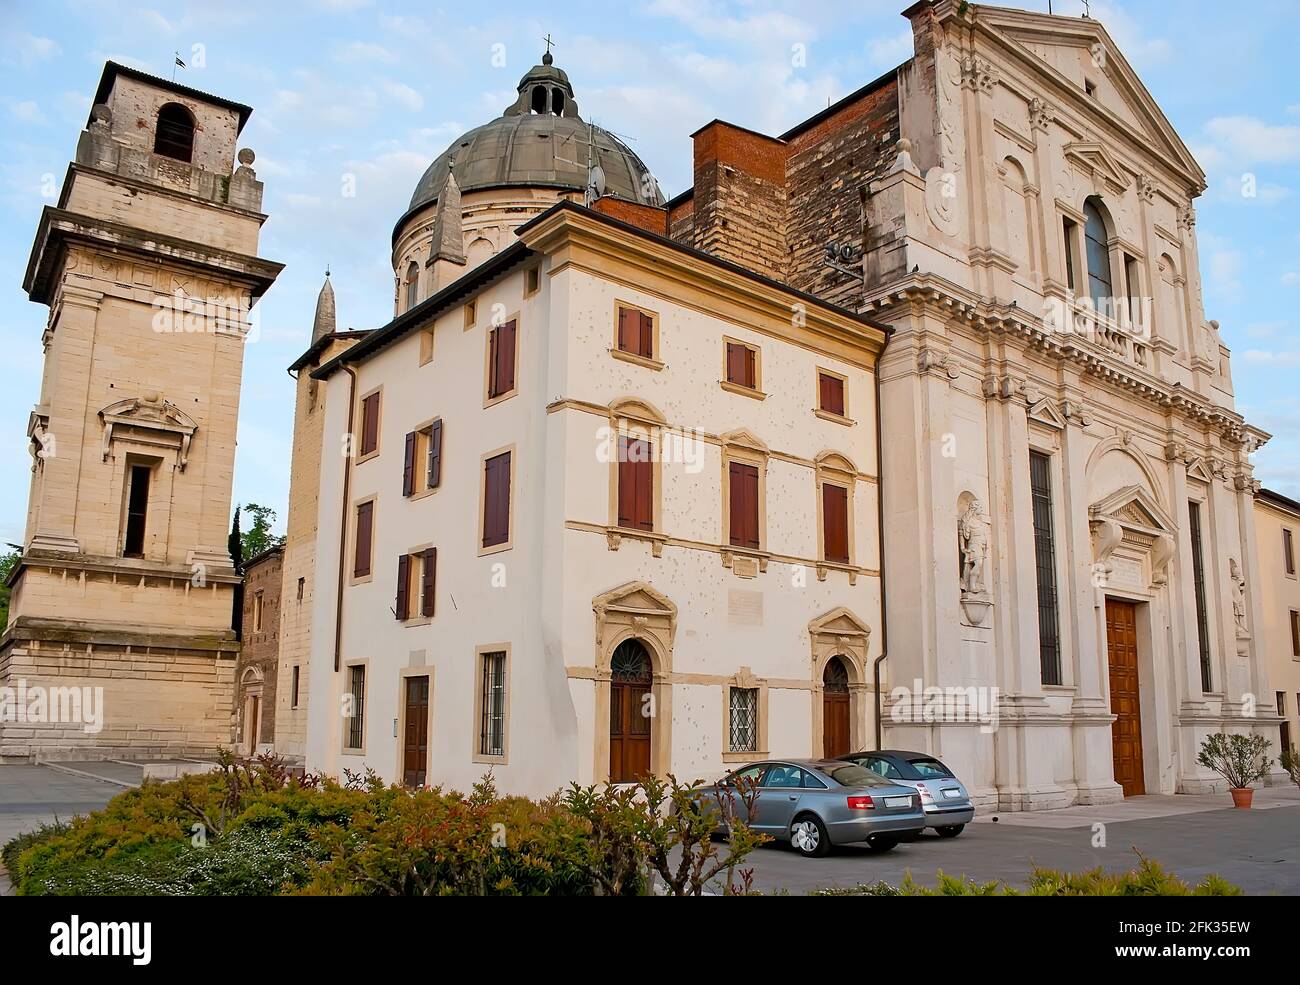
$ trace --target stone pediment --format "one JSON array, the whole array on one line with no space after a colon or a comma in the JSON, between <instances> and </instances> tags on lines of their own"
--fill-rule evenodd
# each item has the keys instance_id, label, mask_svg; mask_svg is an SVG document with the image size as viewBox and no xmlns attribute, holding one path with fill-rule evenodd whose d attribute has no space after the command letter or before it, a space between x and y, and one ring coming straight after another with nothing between
<instances>
[{"instance_id":1,"label":"stone pediment","mask_svg":"<svg viewBox=\"0 0 1300 985\"><path fill-rule=\"evenodd\" d=\"M1063 430L1066 425L1064 419L1048 398L1042 398L1029 408L1028 413L1029 419L1057 430Z\"/></svg>"},{"instance_id":2,"label":"stone pediment","mask_svg":"<svg viewBox=\"0 0 1300 985\"><path fill-rule=\"evenodd\" d=\"M631 582L596 597L593 601L593 608L599 612L612 610L650 614L664 614L675 616L678 609L670 599L644 582Z\"/></svg>"},{"instance_id":3,"label":"stone pediment","mask_svg":"<svg viewBox=\"0 0 1300 985\"><path fill-rule=\"evenodd\" d=\"M1194 479L1210 485L1213 481L1213 477L1202 458L1198 457L1187 464L1186 469L1186 474L1189 479Z\"/></svg>"},{"instance_id":4,"label":"stone pediment","mask_svg":"<svg viewBox=\"0 0 1300 985\"><path fill-rule=\"evenodd\" d=\"M1146 490L1135 484L1116 491L1090 507L1090 517L1094 520L1113 520L1126 527L1153 533L1173 533L1176 527L1170 516Z\"/></svg>"},{"instance_id":5,"label":"stone pediment","mask_svg":"<svg viewBox=\"0 0 1300 985\"><path fill-rule=\"evenodd\" d=\"M975 7L973 21L984 36L1003 45L1008 55L1028 64L1034 73L1046 76L1055 91L1042 92L1049 102L1072 101L1081 106L1095 98L1084 93L1078 80L1068 76L1056 66L1069 63L1072 51L1086 58L1096 81L1103 82L1102 107L1133 128L1149 150L1179 168L1194 184L1204 185L1206 176L1191 153L1100 21L1089 18L1053 17L1034 12L992 7Z\"/></svg>"},{"instance_id":6,"label":"stone pediment","mask_svg":"<svg viewBox=\"0 0 1300 985\"><path fill-rule=\"evenodd\" d=\"M854 638L869 638L872 629L845 607L839 607L812 620L808 627L811 637L828 636Z\"/></svg>"},{"instance_id":7,"label":"stone pediment","mask_svg":"<svg viewBox=\"0 0 1300 985\"><path fill-rule=\"evenodd\" d=\"M764 453L768 452L768 447L764 441L748 429L742 428L722 434L720 439L723 444L741 447Z\"/></svg>"},{"instance_id":8,"label":"stone pediment","mask_svg":"<svg viewBox=\"0 0 1300 985\"><path fill-rule=\"evenodd\" d=\"M1092 174L1094 181L1099 177L1118 194L1122 194L1131 184L1129 173L1107 149L1103 144L1093 141L1077 141L1065 145L1063 152L1066 158L1074 164L1084 173Z\"/></svg>"},{"instance_id":9,"label":"stone pediment","mask_svg":"<svg viewBox=\"0 0 1300 985\"><path fill-rule=\"evenodd\" d=\"M175 451L177 468L184 472L192 439L199 426L194 420L157 392L148 392L141 396L124 398L108 405L98 412L104 427L102 450L102 460L107 461L112 457L114 441L128 439L134 443Z\"/></svg>"}]
</instances>

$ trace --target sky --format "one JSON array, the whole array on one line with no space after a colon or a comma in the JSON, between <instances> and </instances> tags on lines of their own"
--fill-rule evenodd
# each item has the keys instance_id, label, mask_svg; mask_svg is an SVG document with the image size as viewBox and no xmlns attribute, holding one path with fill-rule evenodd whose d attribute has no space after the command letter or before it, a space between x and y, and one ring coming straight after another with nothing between
<instances>
[{"instance_id":1,"label":"sky","mask_svg":"<svg viewBox=\"0 0 1300 985\"><path fill-rule=\"evenodd\" d=\"M38 398L46 308L28 301L20 287L41 207L54 204L106 59L170 78L176 52L189 67L175 69L177 81L254 107L239 146L252 148L265 190L261 255L287 265L259 306L260 332L245 354L234 500L272 506L285 524L294 391L285 369L308 345L315 300L328 264L337 296L339 327L376 328L392 317L391 233L424 169L463 132L499 115L514 98L518 79L540 58L547 33L555 40L555 63L569 73L582 114L625 138L672 196L691 184L691 132L714 117L776 135L910 57L909 0L766 2L762 0L630 0L624 3L386 3L379 0L308 0L270 5L246 0L169 4L115 0L0 1L0 312L0 457L15 481L0 485L0 541L21 541L28 493L26 420ZM1238 411L1275 436L1253 459L1264 485L1300 499L1300 100L1294 40L1300 21L1300 0L1258 0L1247 7L1208 0L1104 0L1090 5L1210 177L1197 219L1206 308L1230 349ZM1052 0L1055 14L1082 16L1083 0ZM1005 0L1004 5L1046 12L1048 0Z\"/></svg>"}]
</instances>

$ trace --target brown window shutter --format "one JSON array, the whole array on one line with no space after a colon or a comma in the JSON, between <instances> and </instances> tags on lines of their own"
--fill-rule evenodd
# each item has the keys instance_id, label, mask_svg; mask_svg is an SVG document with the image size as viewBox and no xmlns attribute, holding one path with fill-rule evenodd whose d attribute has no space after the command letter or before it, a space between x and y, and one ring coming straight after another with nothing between
<instances>
[{"instance_id":1,"label":"brown window shutter","mask_svg":"<svg viewBox=\"0 0 1300 985\"><path fill-rule=\"evenodd\" d=\"M362 409L362 436L360 454L366 456L377 449L379 417L379 402L380 394L374 393L364 399Z\"/></svg>"},{"instance_id":2,"label":"brown window shutter","mask_svg":"<svg viewBox=\"0 0 1300 985\"><path fill-rule=\"evenodd\" d=\"M736 343L727 343L727 381L743 386L743 363L744 347Z\"/></svg>"},{"instance_id":3,"label":"brown window shutter","mask_svg":"<svg viewBox=\"0 0 1300 985\"><path fill-rule=\"evenodd\" d=\"M499 384L499 355L500 339L499 328L489 329L489 376L488 393L490 398L497 396L501 391Z\"/></svg>"},{"instance_id":4,"label":"brown window shutter","mask_svg":"<svg viewBox=\"0 0 1300 985\"><path fill-rule=\"evenodd\" d=\"M1290 615L1293 656L1300 656L1300 612L1291 611Z\"/></svg>"},{"instance_id":5,"label":"brown window shutter","mask_svg":"<svg viewBox=\"0 0 1300 985\"><path fill-rule=\"evenodd\" d=\"M734 462L729 465L730 509L730 543L735 546L759 548L758 528L758 472L757 467Z\"/></svg>"},{"instance_id":6,"label":"brown window shutter","mask_svg":"<svg viewBox=\"0 0 1300 985\"><path fill-rule=\"evenodd\" d=\"M644 312L637 312L639 327L639 343L638 354L646 358L654 358L653 345L654 338L653 327L653 316Z\"/></svg>"},{"instance_id":7,"label":"brown window shutter","mask_svg":"<svg viewBox=\"0 0 1300 985\"><path fill-rule=\"evenodd\" d=\"M634 463L635 473L634 484L635 494L634 525L638 530L653 531L653 464L649 459L649 446L647 442L638 442L643 448L644 454L641 460Z\"/></svg>"},{"instance_id":8,"label":"brown window shutter","mask_svg":"<svg viewBox=\"0 0 1300 985\"><path fill-rule=\"evenodd\" d=\"M841 416L844 416L844 382L838 378L822 373L819 377L820 385L820 407L823 411Z\"/></svg>"},{"instance_id":9,"label":"brown window shutter","mask_svg":"<svg viewBox=\"0 0 1300 985\"><path fill-rule=\"evenodd\" d=\"M442 420L437 420L431 425L427 469L427 484L429 488L437 488L440 482L442 447Z\"/></svg>"},{"instance_id":10,"label":"brown window shutter","mask_svg":"<svg viewBox=\"0 0 1300 985\"><path fill-rule=\"evenodd\" d=\"M619 460L618 458L617 526L630 528L634 527L636 518L635 499L636 464L632 459L632 448L636 443L620 435L618 447Z\"/></svg>"},{"instance_id":11,"label":"brown window shutter","mask_svg":"<svg viewBox=\"0 0 1300 985\"><path fill-rule=\"evenodd\" d=\"M847 488L829 483L823 483L822 489L823 507L823 524L824 556L827 561L845 563L849 562L848 536Z\"/></svg>"},{"instance_id":12,"label":"brown window shutter","mask_svg":"<svg viewBox=\"0 0 1300 985\"><path fill-rule=\"evenodd\" d=\"M512 320L494 329L492 334L493 346L491 357L493 369L489 394L492 398L509 392L515 388L515 358L517 322Z\"/></svg>"},{"instance_id":13,"label":"brown window shutter","mask_svg":"<svg viewBox=\"0 0 1300 985\"><path fill-rule=\"evenodd\" d=\"M637 323L634 316L638 313L631 309L620 306L618 310L618 338L617 343L619 350L626 352L637 352L637 342L635 338Z\"/></svg>"},{"instance_id":14,"label":"brown window shutter","mask_svg":"<svg viewBox=\"0 0 1300 985\"><path fill-rule=\"evenodd\" d=\"M409 497L414 493L414 475L416 440L416 432L411 432L406 434L405 438L402 495Z\"/></svg>"},{"instance_id":15,"label":"brown window shutter","mask_svg":"<svg viewBox=\"0 0 1300 985\"><path fill-rule=\"evenodd\" d=\"M357 507L354 567L354 577L361 577L368 576L371 571L371 554L373 515L373 502L364 502Z\"/></svg>"},{"instance_id":16,"label":"brown window shutter","mask_svg":"<svg viewBox=\"0 0 1300 985\"><path fill-rule=\"evenodd\" d=\"M411 555L403 554L398 559L397 591L396 596L396 619L401 620L409 619L409 592Z\"/></svg>"},{"instance_id":17,"label":"brown window shutter","mask_svg":"<svg viewBox=\"0 0 1300 985\"><path fill-rule=\"evenodd\" d=\"M1291 530L1283 528L1284 553L1285 573L1289 575L1294 574L1296 570L1295 565L1293 535Z\"/></svg>"},{"instance_id":18,"label":"brown window shutter","mask_svg":"<svg viewBox=\"0 0 1300 985\"><path fill-rule=\"evenodd\" d=\"M490 458L485 465L484 515L483 546L490 547L505 543L509 540L510 469L510 452Z\"/></svg>"},{"instance_id":19,"label":"brown window shutter","mask_svg":"<svg viewBox=\"0 0 1300 985\"><path fill-rule=\"evenodd\" d=\"M437 548L428 548L423 551L422 577L421 586L421 614L426 617L432 617L435 613L435 596Z\"/></svg>"},{"instance_id":20,"label":"brown window shutter","mask_svg":"<svg viewBox=\"0 0 1300 985\"><path fill-rule=\"evenodd\" d=\"M756 388L756 354L754 350L747 347L742 347L743 385L749 388Z\"/></svg>"}]
</instances>

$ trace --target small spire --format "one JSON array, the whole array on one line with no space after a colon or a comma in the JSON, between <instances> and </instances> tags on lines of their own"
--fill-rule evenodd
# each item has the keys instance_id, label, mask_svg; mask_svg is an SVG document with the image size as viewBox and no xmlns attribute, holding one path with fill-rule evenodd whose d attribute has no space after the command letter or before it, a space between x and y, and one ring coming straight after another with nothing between
<instances>
[{"instance_id":1,"label":"small spire","mask_svg":"<svg viewBox=\"0 0 1300 985\"><path fill-rule=\"evenodd\" d=\"M328 267L325 281L319 294L316 306L312 334L312 342L314 343L326 335L334 333L336 329L336 304Z\"/></svg>"}]
</instances>

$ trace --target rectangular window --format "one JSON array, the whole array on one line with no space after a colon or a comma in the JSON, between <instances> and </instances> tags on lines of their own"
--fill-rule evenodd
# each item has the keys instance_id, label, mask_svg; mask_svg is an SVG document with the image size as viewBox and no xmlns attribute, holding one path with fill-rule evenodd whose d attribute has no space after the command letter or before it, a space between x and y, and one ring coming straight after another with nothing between
<instances>
[{"instance_id":1,"label":"rectangular window","mask_svg":"<svg viewBox=\"0 0 1300 985\"><path fill-rule=\"evenodd\" d=\"M1290 610L1290 623L1292 650L1294 657L1300 657L1300 611Z\"/></svg>"},{"instance_id":2,"label":"rectangular window","mask_svg":"<svg viewBox=\"0 0 1300 985\"><path fill-rule=\"evenodd\" d=\"M1212 692L1212 674L1204 568L1200 504L1196 502L1189 502L1189 525L1192 553L1192 570L1196 611L1201 683L1203 692Z\"/></svg>"},{"instance_id":3,"label":"rectangular window","mask_svg":"<svg viewBox=\"0 0 1300 985\"><path fill-rule=\"evenodd\" d=\"M731 687L730 692L730 747L732 752L758 752L758 700L759 692L757 688L747 688Z\"/></svg>"},{"instance_id":4,"label":"rectangular window","mask_svg":"<svg viewBox=\"0 0 1300 985\"><path fill-rule=\"evenodd\" d=\"M362 416L361 439L359 453L362 457L377 451L378 445L380 404L380 392L374 392L362 399Z\"/></svg>"},{"instance_id":5,"label":"rectangular window","mask_svg":"<svg viewBox=\"0 0 1300 985\"><path fill-rule=\"evenodd\" d=\"M730 519L729 541L730 545L756 549L760 547L759 528L758 470L756 466L731 461L729 465L729 493Z\"/></svg>"},{"instance_id":6,"label":"rectangular window","mask_svg":"<svg viewBox=\"0 0 1300 985\"><path fill-rule=\"evenodd\" d=\"M296 709L299 705L300 679L300 666L295 665L292 667L291 684L291 708Z\"/></svg>"},{"instance_id":7,"label":"rectangular window","mask_svg":"<svg viewBox=\"0 0 1300 985\"><path fill-rule=\"evenodd\" d=\"M1053 524L1053 508L1050 471L1050 456L1030 451L1030 473L1036 567L1041 680L1043 684L1056 685L1061 683L1061 670Z\"/></svg>"},{"instance_id":8,"label":"rectangular window","mask_svg":"<svg viewBox=\"0 0 1300 985\"><path fill-rule=\"evenodd\" d=\"M435 613L435 600L437 553L436 548L427 548L421 554L420 606L420 614L425 617L432 617Z\"/></svg>"},{"instance_id":9,"label":"rectangular window","mask_svg":"<svg viewBox=\"0 0 1300 985\"><path fill-rule=\"evenodd\" d=\"M354 577L368 577L371 572L371 564L374 500L360 503L356 509L356 526L354 544Z\"/></svg>"},{"instance_id":10,"label":"rectangular window","mask_svg":"<svg viewBox=\"0 0 1300 985\"><path fill-rule=\"evenodd\" d=\"M142 558L144 553L144 541L150 489L151 467L143 465L132 465L129 470L129 484L123 556L127 557Z\"/></svg>"},{"instance_id":11,"label":"rectangular window","mask_svg":"<svg viewBox=\"0 0 1300 985\"><path fill-rule=\"evenodd\" d=\"M1130 323L1129 330L1134 330L1140 327L1141 314L1140 309L1140 282L1138 266L1138 261L1133 257L1125 253L1123 257L1126 287L1128 298L1128 315Z\"/></svg>"},{"instance_id":12,"label":"rectangular window","mask_svg":"<svg viewBox=\"0 0 1300 985\"><path fill-rule=\"evenodd\" d=\"M464 323L463 328L467 330L473 327L476 322L476 302L470 300L464 307Z\"/></svg>"},{"instance_id":13,"label":"rectangular window","mask_svg":"<svg viewBox=\"0 0 1300 985\"><path fill-rule=\"evenodd\" d=\"M757 373L756 366L757 350L753 347L739 342L727 341L726 346L726 381L735 385L750 389L757 389Z\"/></svg>"},{"instance_id":14,"label":"rectangular window","mask_svg":"<svg viewBox=\"0 0 1300 985\"><path fill-rule=\"evenodd\" d=\"M620 305L617 310L618 324L618 335L617 340L618 350L649 359L654 357L654 320L652 315L639 309Z\"/></svg>"},{"instance_id":15,"label":"rectangular window","mask_svg":"<svg viewBox=\"0 0 1300 985\"><path fill-rule=\"evenodd\" d=\"M297 578L296 599L299 602L303 601L305 589L305 576Z\"/></svg>"},{"instance_id":16,"label":"rectangular window","mask_svg":"<svg viewBox=\"0 0 1300 985\"><path fill-rule=\"evenodd\" d=\"M823 537L824 560L832 562L849 564L848 531L848 491L846 487L823 481L822 488Z\"/></svg>"},{"instance_id":17,"label":"rectangular window","mask_svg":"<svg viewBox=\"0 0 1300 985\"><path fill-rule=\"evenodd\" d=\"M365 667L361 665L353 665L349 670L349 684L351 700L351 714L348 719L347 732L347 748L360 749L364 747Z\"/></svg>"},{"instance_id":18,"label":"rectangular window","mask_svg":"<svg viewBox=\"0 0 1300 985\"><path fill-rule=\"evenodd\" d=\"M515 391L516 375L517 324L514 319L489 330L489 368L488 395L489 399L497 399Z\"/></svg>"},{"instance_id":19,"label":"rectangular window","mask_svg":"<svg viewBox=\"0 0 1300 985\"><path fill-rule=\"evenodd\" d=\"M479 754L486 756L505 756L505 687L506 653L502 650L482 654L482 675L480 699L480 723Z\"/></svg>"},{"instance_id":20,"label":"rectangular window","mask_svg":"<svg viewBox=\"0 0 1300 985\"><path fill-rule=\"evenodd\" d=\"M651 447L648 441L619 436L618 484L617 494L618 512L617 522L620 527L649 531L654 530L653 515L653 464L651 460Z\"/></svg>"},{"instance_id":21,"label":"rectangular window","mask_svg":"<svg viewBox=\"0 0 1300 985\"><path fill-rule=\"evenodd\" d=\"M526 276L524 296L526 297L538 292L540 285L540 269L535 266L526 271Z\"/></svg>"},{"instance_id":22,"label":"rectangular window","mask_svg":"<svg viewBox=\"0 0 1300 985\"><path fill-rule=\"evenodd\" d=\"M259 590L255 594L253 600L253 624L252 628L254 632L260 632L262 629L264 606L264 601L263 592Z\"/></svg>"},{"instance_id":23,"label":"rectangular window","mask_svg":"<svg viewBox=\"0 0 1300 985\"><path fill-rule=\"evenodd\" d=\"M483 519L482 546L486 548L507 544L510 538L510 494L511 452L504 452L486 460L484 469Z\"/></svg>"},{"instance_id":24,"label":"rectangular window","mask_svg":"<svg viewBox=\"0 0 1300 985\"><path fill-rule=\"evenodd\" d=\"M845 416L845 382L843 378L824 372L819 372L818 376L819 386L819 409L825 412L839 416Z\"/></svg>"},{"instance_id":25,"label":"rectangular window","mask_svg":"<svg viewBox=\"0 0 1300 985\"><path fill-rule=\"evenodd\" d=\"M1286 575L1295 575L1296 573L1294 550L1293 531L1287 528L1283 528L1283 551L1284 567Z\"/></svg>"},{"instance_id":26,"label":"rectangular window","mask_svg":"<svg viewBox=\"0 0 1300 985\"><path fill-rule=\"evenodd\" d=\"M403 474L403 496L410 497L437 487L440 481L442 446L442 421L438 420L419 430L407 434L405 440Z\"/></svg>"},{"instance_id":27,"label":"rectangular window","mask_svg":"<svg viewBox=\"0 0 1300 985\"><path fill-rule=\"evenodd\" d=\"M434 344L434 328L431 326L420 331L419 341L420 347L419 364L424 365L432 361Z\"/></svg>"},{"instance_id":28,"label":"rectangular window","mask_svg":"<svg viewBox=\"0 0 1300 985\"><path fill-rule=\"evenodd\" d=\"M1070 291L1076 290L1077 274L1076 276L1077 262L1074 254L1077 227L1075 222L1068 218L1063 218L1064 254L1067 281L1067 285Z\"/></svg>"}]
</instances>

